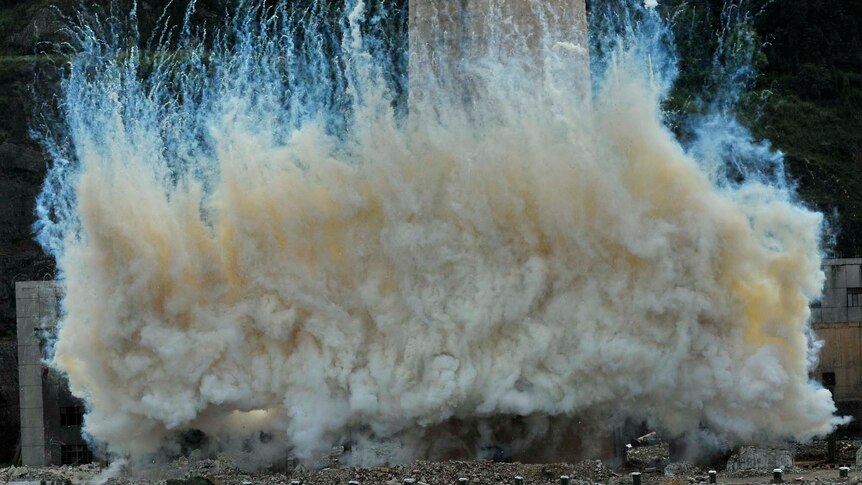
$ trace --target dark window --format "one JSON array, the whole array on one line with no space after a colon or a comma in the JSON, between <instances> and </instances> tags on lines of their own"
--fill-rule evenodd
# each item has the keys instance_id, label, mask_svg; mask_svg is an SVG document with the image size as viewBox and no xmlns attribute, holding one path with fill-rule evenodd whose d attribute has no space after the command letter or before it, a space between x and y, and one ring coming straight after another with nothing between
<instances>
[{"instance_id":1,"label":"dark window","mask_svg":"<svg viewBox=\"0 0 862 485\"><path fill-rule=\"evenodd\" d=\"M61 445L61 465L72 465L90 463L94 460L92 454L86 445Z\"/></svg>"},{"instance_id":2,"label":"dark window","mask_svg":"<svg viewBox=\"0 0 862 485\"><path fill-rule=\"evenodd\" d=\"M68 406L60 408L60 422L61 426L81 426L83 422L84 410L83 406Z\"/></svg>"},{"instance_id":3,"label":"dark window","mask_svg":"<svg viewBox=\"0 0 862 485\"><path fill-rule=\"evenodd\" d=\"M810 307L813 308L821 308L822 304L823 303L819 300L811 302Z\"/></svg>"},{"instance_id":4,"label":"dark window","mask_svg":"<svg viewBox=\"0 0 862 485\"><path fill-rule=\"evenodd\" d=\"M836 377L834 372L824 372L822 375L822 383L825 388L830 389L834 388L836 384Z\"/></svg>"},{"instance_id":5,"label":"dark window","mask_svg":"<svg viewBox=\"0 0 862 485\"><path fill-rule=\"evenodd\" d=\"M862 288L847 288L847 307L858 307L862 306Z\"/></svg>"}]
</instances>

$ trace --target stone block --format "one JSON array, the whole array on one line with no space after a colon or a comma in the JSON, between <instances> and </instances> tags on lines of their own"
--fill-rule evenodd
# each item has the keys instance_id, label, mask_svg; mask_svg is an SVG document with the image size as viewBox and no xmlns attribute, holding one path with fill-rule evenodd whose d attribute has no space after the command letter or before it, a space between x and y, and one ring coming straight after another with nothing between
<instances>
[{"instance_id":1,"label":"stone block","mask_svg":"<svg viewBox=\"0 0 862 485\"><path fill-rule=\"evenodd\" d=\"M790 450L770 448L760 448L752 446L742 446L733 453L727 463L726 467L726 471L730 473L754 470L765 472L770 472L774 469L779 468L784 470L788 470L794 468L794 463L793 456Z\"/></svg>"}]
</instances>

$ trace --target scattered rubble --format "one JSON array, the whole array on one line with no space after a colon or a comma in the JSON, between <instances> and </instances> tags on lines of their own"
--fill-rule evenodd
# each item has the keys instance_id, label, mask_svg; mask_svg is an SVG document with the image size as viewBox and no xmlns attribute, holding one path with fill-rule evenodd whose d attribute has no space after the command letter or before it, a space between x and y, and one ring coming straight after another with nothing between
<instances>
[{"instance_id":1,"label":"scattered rubble","mask_svg":"<svg viewBox=\"0 0 862 485\"><path fill-rule=\"evenodd\" d=\"M615 479L626 479L620 482L629 485L630 478L614 473L598 460L587 460L574 465L565 463L545 464L498 463L487 461L418 462L414 464L372 468L352 468L348 467L280 473L266 470L250 473L244 472L227 458L192 461L182 459L125 472L121 477L105 478L105 485L143 485L148 484L171 485L260 485L288 484L297 479L304 485L345 485L353 479L364 485L401 485L404 478L414 478L416 485L452 485L458 483L458 478L464 477L472 484L509 485L517 474L525 478L525 484L558 484L561 475L571 476L570 485L585 485L608 484ZM0 469L0 483L15 482L32 482L56 485L84 485L96 479L101 471L97 465L86 465L79 467L14 468Z\"/></svg>"},{"instance_id":2,"label":"scattered rubble","mask_svg":"<svg viewBox=\"0 0 862 485\"><path fill-rule=\"evenodd\" d=\"M73 485L89 483L101 470L97 464L89 464L80 466L64 466L40 468L33 468L24 466L18 467L11 467L4 469L0 469L0 483L27 483L32 482L36 485L42 484L47 485L65 485L69 484Z\"/></svg>"},{"instance_id":3,"label":"scattered rubble","mask_svg":"<svg viewBox=\"0 0 862 485\"><path fill-rule=\"evenodd\" d=\"M794 458L797 465L801 463L816 464L828 461L828 440L814 440L809 443L803 444L796 444L794 448ZM858 440L844 440L838 439L835 444L835 462L841 464L846 464L851 465L857 462L857 453L862 443Z\"/></svg>"},{"instance_id":4,"label":"scattered rubble","mask_svg":"<svg viewBox=\"0 0 862 485\"><path fill-rule=\"evenodd\" d=\"M664 469L664 476L669 477L680 477L694 475L698 475L702 473L700 469L687 462L675 462L673 463L669 463Z\"/></svg>"},{"instance_id":5,"label":"scattered rubble","mask_svg":"<svg viewBox=\"0 0 862 485\"><path fill-rule=\"evenodd\" d=\"M523 476L525 485L558 485L561 474L570 477L569 485L633 485L629 472L616 473L598 460L589 460L574 464L558 463L548 464L497 463L490 461L417 462L409 465L368 468L334 467L318 470L299 470L283 474L268 469L248 473L227 457L221 456L216 459L182 459L130 469L116 467L119 476L109 477L96 465L35 468L27 467L12 467L0 470L0 484L17 485L89 485L98 479L106 485L290 485L295 480L304 485L346 485L353 479L363 485L403 485L405 477L414 479L416 485L458 485L458 478L466 478L469 485L512 485L515 476ZM720 472L718 481L720 485L770 484L775 459L787 464L786 450L739 449L732 464L747 466L730 473ZM658 468L642 475L642 485L706 485L708 478L706 471L686 462L665 463L662 474ZM861 485L857 470L848 478L839 478L837 469L797 470L785 466L784 481L802 485ZM641 452L667 445L661 444L632 448Z\"/></svg>"}]
</instances>

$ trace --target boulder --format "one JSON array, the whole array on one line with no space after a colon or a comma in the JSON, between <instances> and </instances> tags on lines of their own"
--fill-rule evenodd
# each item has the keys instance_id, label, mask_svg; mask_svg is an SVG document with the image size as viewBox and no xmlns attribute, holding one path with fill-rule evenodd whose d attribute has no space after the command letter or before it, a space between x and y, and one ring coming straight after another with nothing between
<instances>
[{"instance_id":1,"label":"boulder","mask_svg":"<svg viewBox=\"0 0 862 485\"><path fill-rule=\"evenodd\" d=\"M656 445L627 448L626 453L626 465L629 469L644 471L662 471L668 465L670 456L669 447L668 443L661 443Z\"/></svg>"}]
</instances>

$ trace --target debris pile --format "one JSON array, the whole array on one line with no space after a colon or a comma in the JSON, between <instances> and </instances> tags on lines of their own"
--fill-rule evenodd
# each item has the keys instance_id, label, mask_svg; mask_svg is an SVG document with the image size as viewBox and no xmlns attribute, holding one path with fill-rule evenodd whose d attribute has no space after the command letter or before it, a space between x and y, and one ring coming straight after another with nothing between
<instances>
[{"instance_id":1,"label":"debris pile","mask_svg":"<svg viewBox=\"0 0 862 485\"><path fill-rule=\"evenodd\" d=\"M627 448L626 453L626 467L630 469L645 472L663 471L670 461L670 455L669 446L666 442L652 445Z\"/></svg>"},{"instance_id":2,"label":"debris pile","mask_svg":"<svg viewBox=\"0 0 862 485\"><path fill-rule=\"evenodd\" d=\"M96 464L86 464L78 466L68 466L70 465L41 468L35 468L24 466L17 467L13 466L5 469L0 469L0 483L31 482L42 483L49 483L53 485L74 484L83 484L88 483L101 472L101 468Z\"/></svg>"},{"instance_id":3,"label":"debris pile","mask_svg":"<svg viewBox=\"0 0 862 485\"><path fill-rule=\"evenodd\" d=\"M829 460L828 444L828 440L815 440L805 444L796 444L794 452L794 458L796 463L811 463L825 462ZM836 440L835 445L835 453L834 462L840 464L852 464L856 462L856 456L862 442L855 440Z\"/></svg>"},{"instance_id":4,"label":"debris pile","mask_svg":"<svg viewBox=\"0 0 862 485\"><path fill-rule=\"evenodd\" d=\"M683 461L684 462L677 462L669 463L664 469L664 475L667 477L681 477L693 475L698 475L702 474L702 470L699 468L687 462Z\"/></svg>"},{"instance_id":5,"label":"debris pile","mask_svg":"<svg viewBox=\"0 0 862 485\"><path fill-rule=\"evenodd\" d=\"M289 484L297 479L304 485L331 485L346 484L354 480L363 485L402 485L404 478L413 478L417 485L456 485L459 478L466 478L470 484L511 484L515 476L522 476L526 484L558 484L561 475L571 476L570 485L609 484L616 478L621 483L628 483L627 478L611 471L600 460L587 460L574 465L562 463L548 464L497 463L486 461L417 462L413 464L373 468L328 468L320 470L298 470L286 474L265 470L252 473L243 472L229 459L222 457L191 462L185 459L124 470L118 477L105 477L104 483L112 485L147 484L187 485L191 483L222 485L262 485ZM0 469L0 483L31 482L43 482L55 485L81 485L90 483L99 476L101 469L96 465L86 465L78 467L14 468Z\"/></svg>"}]
</instances>

